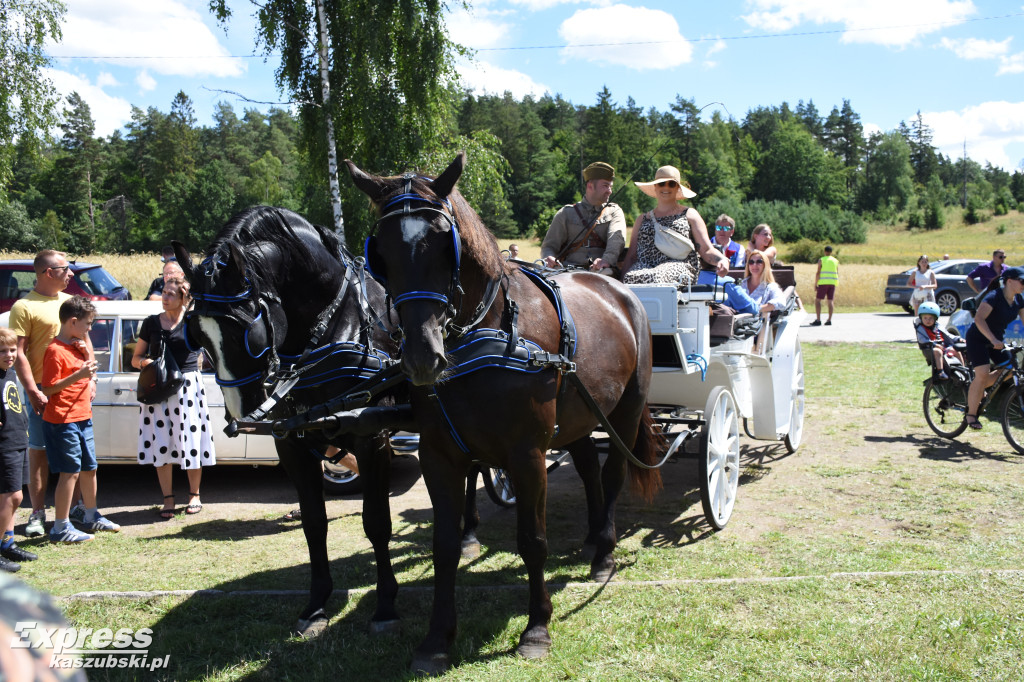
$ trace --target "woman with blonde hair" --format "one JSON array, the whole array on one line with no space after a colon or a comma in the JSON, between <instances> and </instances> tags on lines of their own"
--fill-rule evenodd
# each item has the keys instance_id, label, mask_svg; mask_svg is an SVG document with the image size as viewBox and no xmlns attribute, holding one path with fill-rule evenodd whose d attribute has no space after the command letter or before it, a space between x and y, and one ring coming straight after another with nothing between
<instances>
[{"instance_id":1,"label":"woman with blonde hair","mask_svg":"<svg viewBox=\"0 0 1024 682\"><path fill-rule=\"evenodd\" d=\"M745 268L745 276L740 285L753 300L758 304L760 314L768 313L780 308L785 302L781 288L776 283L766 254L757 250L748 253Z\"/></svg>"},{"instance_id":2,"label":"woman with blonde hair","mask_svg":"<svg viewBox=\"0 0 1024 682\"><path fill-rule=\"evenodd\" d=\"M774 245L773 235L771 227L765 223L761 223L754 228L752 232L747 250L748 252L756 250L762 252L769 260L771 265L774 265L777 257L777 250Z\"/></svg>"},{"instance_id":3,"label":"woman with blonde hair","mask_svg":"<svg viewBox=\"0 0 1024 682\"><path fill-rule=\"evenodd\" d=\"M163 506L159 513L162 519L171 519L175 514L171 464L177 464L188 473L190 500L185 510L186 514L196 514L202 510L200 495L201 467L214 465L216 460L209 413L201 372L202 350L189 350L185 337L185 312L191 299L188 282L179 278L171 278L165 281L161 299L164 312L146 318L141 326L131 364L139 370L162 356L166 345L182 373L184 381L178 392L160 403L141 405L139 439L138 462L155 466L163 497Z\"/></svg>"}]
</instances>

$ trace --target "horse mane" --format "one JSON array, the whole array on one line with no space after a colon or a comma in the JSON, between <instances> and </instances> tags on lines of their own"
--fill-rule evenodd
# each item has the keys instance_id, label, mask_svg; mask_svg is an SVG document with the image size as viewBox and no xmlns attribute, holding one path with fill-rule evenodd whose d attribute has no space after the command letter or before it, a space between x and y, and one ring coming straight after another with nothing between
<instances>
[{"instance_id":1,"label":"horse mane","mask_svg":"<svg viewBox=\"0 0 1024 682\"><path fill-rule=\"evenodd\" d=\"M270 270L269 254L258 245L266 243L294 253L300 261L309 264L316 262L322 251L313 249L301 236L301 232L310 232L321 241L331 255L336 258L341 250L341 241L334 232L324 227L312 223L291 210L269 206L256 206L245 209L231 217L214 239L206 252L206 258L226 257L229 241L244 249L250 266L249 277L256 280L258 289L262 290L269 283L261 274ZM257 246L248 250L244 247Z\"/></svg>"}]
</instances>

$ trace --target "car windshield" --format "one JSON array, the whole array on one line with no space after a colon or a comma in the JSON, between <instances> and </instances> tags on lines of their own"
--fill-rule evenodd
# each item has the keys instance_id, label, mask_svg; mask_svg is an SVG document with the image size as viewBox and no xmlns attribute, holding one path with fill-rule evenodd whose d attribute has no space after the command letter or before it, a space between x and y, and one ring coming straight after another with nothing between
<instances>
[{"instance_id":1,"label":"car windshield","mask_svg":"<svg viewBox=\"0 0 1024 682\"><path fill-rule=\"evenodd\" d=\"M92 295L107 295L116 290L123 289L122 285L102 267L96 267L79 271L74 275L82 289Z\"/></svg>"}]
</instances>

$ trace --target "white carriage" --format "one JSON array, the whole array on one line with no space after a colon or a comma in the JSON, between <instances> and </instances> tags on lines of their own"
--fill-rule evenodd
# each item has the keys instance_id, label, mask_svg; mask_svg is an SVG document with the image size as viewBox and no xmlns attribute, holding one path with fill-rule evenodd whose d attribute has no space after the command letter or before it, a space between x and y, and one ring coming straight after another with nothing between
<instances>
[{"instance_id":1,"label":"white carriage","mask_svg":"<svg viewBox=\"0 0 1024 682\"><path fill-rule=\"evenodd\" d=\"M655 418L670 439L671 453L696 451L699 465L702 506L709 524L719 530L729 522L736 498L740 472L740 424L751 439L782 442L790 453L800 445L804 415L804 372L798 328L807 315L800 306L791 280L785 291L787 305L768 316L732 315L712 304L724 302L725 291L709 286L679 287L672 285L634 285L630 286L647 310L654 342L654 370L648 399Z\"/></svg>"}]
</instances>

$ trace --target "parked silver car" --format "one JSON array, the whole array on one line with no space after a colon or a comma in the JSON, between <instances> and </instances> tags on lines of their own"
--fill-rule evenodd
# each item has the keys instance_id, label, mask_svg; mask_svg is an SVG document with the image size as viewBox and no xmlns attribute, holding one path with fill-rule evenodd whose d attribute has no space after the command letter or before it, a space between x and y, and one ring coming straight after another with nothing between
<instances>
[{"instance_id":1,"label":"parked silver car","mask_svg":"<svg viewBox=\"0 0 1024 682\"><path fill-rule=\"evenodd\" d=\"M933 262L932 267L938 286L935 292L936 301L943 315L950 315L956 310L963 299L974 296L975 292L967 284L967 275L978 266L989 261L970 259L951 259ZM910 314L913 310L910 300L913 289L907 283L910 276L916 268L911 268L906 271L888 276L885 292L885 303L902 306Z\"/></svg>"}]
</instances>

